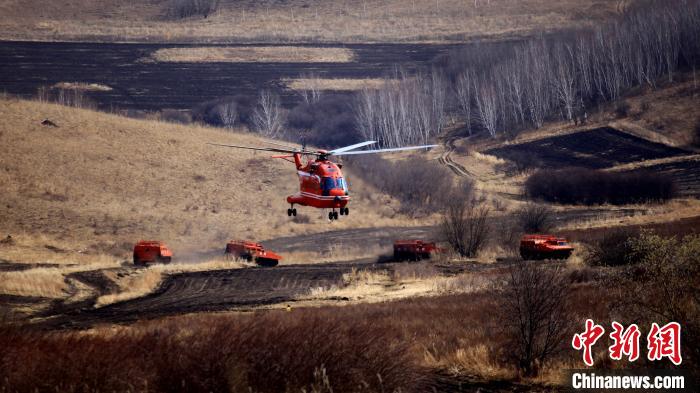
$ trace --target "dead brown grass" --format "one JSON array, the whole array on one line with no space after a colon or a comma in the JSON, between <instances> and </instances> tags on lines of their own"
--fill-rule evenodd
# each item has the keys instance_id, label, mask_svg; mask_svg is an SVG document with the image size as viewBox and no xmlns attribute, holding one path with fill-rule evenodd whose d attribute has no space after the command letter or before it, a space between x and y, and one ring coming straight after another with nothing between
<instances>
[{"instance_id":1,"label":"dead brown grass","mask_svg":"<svg viewBox=\"0 0 700 393\"><path fill-rule=\"evenodd\" d=\"M311 288L308 294L300 296L298 300L303 304L312 305L325 304L327 300L336 300L340 298L357 303L375 303L401 299L452 294L458 294L473 293L490 289L494 279L489 275L464 273L449 277L441 276L429 261L420 263L408 263L392 267L392 271L381 269L382 270L353 269L348 273L344 274L342 284L325 287Z\"/></svg>"},{"instance_id":2,"label":"dead brown grass","mask_svg":"<svg viewBox=\"0 0 700 393\"><path fill-rule=\"evenodd\" d=\"M641 94L637 94L625 100L630 106L629 114L627 118L616 121L613 125L629 132L651 140L676 146L687 146L692 143L694 126L700 121L700 113L697 109L700 105L700 76L689 74L677 75L677 82L669 86L663 86L659 89L646 91Z\"/></svg>"},{"instance_id":3,"label":"dead brown grass","mask_svg":"<svg viewBox=\"0 0 700 393\"><path fill-rule=\"evenodd\" d=\"M284 260L281 262L286 265L322 263L349 261L363 259L377 259L382 254L387 252L391 248L377 245L363 247L359 244L347 244L340 241L330 246L329 249L322 251L316 251L310 250L289 252L284 254Z\"/></svg>"},{"instance_id":4,"label":"dead brown grass","mask_svg":"<svg viewBox=\"0 0 700 393\"><path fill-rule=\"evenodd\" d=\"M65 279L68 274L82 271L106 269L119 267L119 264L114 261L106 261L94 263L87 265L80 265L56 267L42 267L18 271L0 272L0 294L30 297L59 298L66 298L80 294L69 292L69 282Z\"/></svg>"},{"instance_id":5,"label":"dead brown grass","mask_svg":"<svg viewBox=\"0 0 700 393\"><path fill-rule=\"evenodd\" d=\"M140 323L126 327L105 327L82 333L32 333L26 330L4 330L0 336L0 364L7 375L0 383L21 391L48 386L62 388L79 378L81 385L96 390L124 391L124 384L147 384L151 391L173 391L172 380L189 391L219 391L220 385L238 391L278 391L279 385L298 390L315 382L324 384L324 378L313 379L324 368L327 386L338 392L355 391L360 377L365 391L431 391L433 373L437 370L456 376L468 376L482 381L517 378L514 366L506 360L509 349L500 326L503 316L494 312L498 300L490 290L475 293L336 307L271 311L264 313L190 315ZM609 318L607 290L583 283L575 287L571 298L582 324L587 316L603 324ZM520 380L524 384L558 381L562 369L580 366L580 355L574 351L565 351L543 366L539 378ZM66 354L57 359L55 353Z\"/></svg>"},{"instance_id":6,"label":"dead brown grass","mask_svg":"<svg viewBox=\"0 0 700 393\"><path fill-rule=\"evenodd\" d=\"M386 85L386 80L379 78L352 79L348 78L336 78L332 79L316 78L299 78L295 79L287 79L283 81L289 89L296 90L322 90L345 91L352 91L366 89L378 89Z\"/></svg>"},{"instance_id":7,"label":"dead brown grass","mask_svg":"<svg viewBox=\"0 0 700 393\"><path fill-rule=\"evenodd\" d=\"M68 89L87 91L99 91L104 92L114 90L107 85L95 83L73 82L60 82L51 86L54 88L67 90Z\"/></svg>"},{"instance_id":8,"label":"dead brown grass","mask_svg":"<svg viewBox=\"0 0 700 393\"><path fill-rule=\"evenodd\" d=\"M70 0L58 3L35 0L6 0L0 6L0 38L5 39L42 40L87 40L169 42L241 42L317 41L330 42L461 41L475 38L523 35L538 30L550 30L574 26L591 25L618 12L619 1L571 0L552 2L536 0L465 1L459 0L418 0L410 2L399 0L347 0L330 2L293 0L282 2L221 0L218 11L205 19L197 18L170 20L166 19L168 2L127 2L119 0L100 1L94 0L84 1Z\"/></svg>"},{"instance_id":9,"label":"dead brown grass","mask_svg":"<svg viewBox=\"0 0 700 393\"><path fill-rule=\"evenodd\" d=\"M348 48L276 46L245 46L243 47L202 47L170 48L160 49L154 52L149 59L159 62L240 62L281 62L324 63L351 62L354 58L354 52Z\"/></svg>"}]
</instances>

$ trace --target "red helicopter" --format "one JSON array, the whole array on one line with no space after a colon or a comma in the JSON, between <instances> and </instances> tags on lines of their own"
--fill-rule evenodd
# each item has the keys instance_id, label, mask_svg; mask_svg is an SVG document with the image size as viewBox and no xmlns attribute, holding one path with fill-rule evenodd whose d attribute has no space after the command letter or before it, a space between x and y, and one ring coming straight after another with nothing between
<instances>
[{"instance_id":1,"label":"red helicopter","mask_svg":"<svg viewBox=\"0 0 700 393\"><path fill-rule=\"evenodd\" d=\"M300 191L287 197L287 201L292 206L287 211L288 216L297 216L297 211L294 205L309 206L317 208L332 209L329 213L329 220L337 220L339 215L349 215L349 209L347 205L350 199L348 185L341 171L342 165L328 160L332 156L369 154L431 148L438 145L429 145L354 151L353 150L376 143L376 141L367 141L332 150L308 150L304 147L298 149L284 145L287 149L275 148L263 148L244 146L216 144L210 143L211 145L270 152L285 153L284 155L271 156L295 163L300 184ZM304 165L301 158L306 155L316 157L311 159Z\"/></svg>"}]
</instances>

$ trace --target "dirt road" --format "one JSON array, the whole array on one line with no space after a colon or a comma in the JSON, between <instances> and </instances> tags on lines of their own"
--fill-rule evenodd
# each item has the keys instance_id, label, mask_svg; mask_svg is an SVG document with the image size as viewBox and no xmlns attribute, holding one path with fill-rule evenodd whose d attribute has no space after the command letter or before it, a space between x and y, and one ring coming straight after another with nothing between
<instances>
[{"instance_id":1,"label":"dirt road","mask_svg":"<svg viewBox=\"0 0 700 393\"><path fill-rule=\"evenodd\" d=\"M138 320L194 312L233 310L246 310L263 305L293 302L301 295L308 293L312 288L328 287L342 283L342 275L354 269L384 269L392 271L395 264L376 264L376 258L365 258L360 260L319 264L283 265L271 268L253 268L183 273L174 274L165 278L159 289L147 296L98 308L93 307L97 296L113 292L115 288L102 275L100 271L76 273L68 277L93 288L95 296L76 303L54 302L37 321L37 326L50 329L73 328L85 328L102 323L126 323ZM394 238L429 238L436 232L433 226L404 228L366 228L332 231L320 234L288 237L273 239L263 242L266 246L281 253L300 251L318 250L340 239L348 247L362 247L371 244L385 245L389 254ZM555 218L560 222L597 217L602 213L592 208L559 213ZM481 265L467 263L462 265L436 266L441 275L451 275L482 268ZM631 214L630 208L607 213L612 216Z\"/></svg>"}]
</instances>

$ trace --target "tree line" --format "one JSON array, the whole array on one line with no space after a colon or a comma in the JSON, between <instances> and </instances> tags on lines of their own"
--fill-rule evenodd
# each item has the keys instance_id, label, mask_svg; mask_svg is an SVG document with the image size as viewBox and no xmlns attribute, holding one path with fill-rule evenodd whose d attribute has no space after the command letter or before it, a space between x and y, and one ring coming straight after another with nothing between
<instances>
[{"instance_id":1,"label":"tree line","mask_svg":"<svg viewBox=\"0 0 700 393\"><path fill-rule=\"evenodd\" d=\"M591 30L571 32L554 36L542 36L519 43L476 47L455 51L444 62L443 67L409 76L399 71L388 77L384 87L377 90L364 90L358 93L353 106L357 129L364 138L378 140L385 146L397 146L412 143L422 143L441 132L449 115L463 119L468 134L483 130L493 137L510 134L527 127L540 128L546 120L556 118L571 121L583 121L589 109L605 102L615 101L630 89L648 86L654 88L661 81L672 82L679 70L695 70L700 60L700 1L686 0L663 4L653 3L645 7L631 10L618 20Z\"/></svg>"},{"instance_id":2,"label":"tree line","mask_svg":"<svg viewBox=\"0 0 700 393\"><path fill-rule=\"evenodd\" d=\"M329 94L314 86L299 92L301 103L289 109L282 106L278 94L264 89L257 97L244 100L235 98L208 103L195 111L195 118L227 127L243 124L267 136L300 139L319 146L333 146L375 139L383 148L425 143L442 132L449 121L458 120L464 123L466 134L486 133L492 137L512 136L522 129L540 127L548 120L584 121L588 113L603 103L615 101L631 89L647 87L655 88L659 83L673 82L679 71L695 71L700 59L700 0L679 0L667 3L653 2L634 7L613 22L591 29L544 35L523 41L471 45L452 51L426 68L412 73L398 68L387 74L381 88L365 88L351 95Z\"/></svg>"},{"instance_id":3,"label":"tree line","mask_svg":"<svg viewBox=\"0 0 700 393\"><path fill-rule=\"evenodd\" d=\"M418 143L427 144L431 137L440 133L445 123L447 94L449 84L440 70L434 69L427 73L419 73L414 76L409 76L402 70L395 70L393 76L387 79L382 89L364 89L357 95L353 109L357 129L362 137L367 140L376 140L383 147L395 147Z\"/></svg>"}]
</instances>

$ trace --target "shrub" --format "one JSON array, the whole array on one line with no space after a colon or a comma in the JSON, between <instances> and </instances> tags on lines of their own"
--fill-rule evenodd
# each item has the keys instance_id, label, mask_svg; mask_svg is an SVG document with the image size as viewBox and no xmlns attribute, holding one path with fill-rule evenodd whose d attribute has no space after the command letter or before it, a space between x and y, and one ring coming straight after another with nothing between
<instances>
[{"instance_id":1,"label":"shrub","mask_svg":"<svg viewBox=\"0 0 700 393\"><path fill-rule=\"evenodd\" d=\"M487 242L490 231L490 227L487 218L489 209L470 200L451 199L447 204L444 210L442 220L440 225L442 237L450 246L455 252L464 257L475 257L483 246Z\"/></svg>"},{"instance_id":2,"label":"shrub","mask_svg":"<svg viewBox=\"0 0 700 393\"><path fill-rule=\"evenodd\" d=\"M186 112L176 110L172 109L164 109L158 114L158 118L163 121L174 123L185 124L191 123L192 119L190 115Z\"/></svg>"},{"instance_id":3,"label":"shrub","mask_svg":"<svg viewBox=\"0 0 700 393\"><path fill-rule=\"evenodd\" d=\"M374 328L370 318L357 321L312 311L297 310L294 314L268 313L249 318L216 318L199 317L184 321L162 322L154 326L106 334L60 333L53 334L4 329L0 329L0 364L4 375L0 382L0 391L32 392L37 391L83 392L104 391L204 392L301 392L326 387L325 391L354 392L360 386L367 392L392 391L413 391L419 384L414 359L410 357L408 341L397 339L395 333L388 329Z\"/></svg>"},{"instance_id":4,"label":"shrub","mask_svg":"<svg viewBox=\"0 0 700 393\"><path fill-rule=\"evenodd\" d=\"M519 222L518 222L517 217L511 216L506 216L495 221L494 236L492 237L493 245L500 248L510 256L519 256L519 251L520 239L524 233Z\"/></svg>"},{"instance_id":5,"label":"shrub","mask_svg":"<svg viewBox=\"0 0 700 393\"><path fill-rule=\"evenodd\" d=\"M298 131L306 132L304 136L307 142L312 145L329 148L344 146L359 142L361 137L355 125L353 115L346 96L339 94L335 95L327 94L319 101L303 102L295 107L289 112L288 119L289 127Z\"/></svg>"},{"instance_id":6,"label":"shrub","mask_svg":"<svg viewBox=\"0 0 700 393\"><path fill-rule=\"evenodd\" d=\"M620 172L610 172L581 168L572 168L559 170L542 170L530 176L525 183L525 192L530 198L565 204L584 204L589 205L609 203L618 205L632 203L661 202L673 198L676 194L676 185L670 178L661 174L644 171Z\"/></svg>"},{"instance_id":7,"label":"shrub","mask_svg":"<svg viewBox=\"0 0 700 393\"><path fill-rule=\"evenodd\" d=\"M450 171L437 163L416 158L393 163L375 155L352 157L352 172L357 174L380 190L393 196L401 202L401 212L415 216L425 215L442 209L449 200L468 200L472 198L473 183L464 181L453 187L452 178Z\"/></svg>"},{"instance_id":8,"label":"shrub","mask_svg":"<svg viewBox=\"0 0 700 393\"><path fill-rule=\"evenodd\" d=\"M637 234L635 230L624 228L619 229L612 229L604 232L603 236L592 244L587 247L586 260L590 265L601 266L619 266L635 262L632 256L632 240Z\"/></svg>"},{"instance_id":9,"label":"shrub","mask_svg":"<svg viewBox=\"0 0 700 393\"><path fill-rule=\"evenodd\" d=\"M524 262L512 264L509 269L505 287L501 290L500 303L500 313L503 317L503 328L509 340L507 357L511 359L525 376L536 376L541 365L562 349L562 345L569 336L567 335L572 318L568 315L568 298L570 294L570 281L561 269Z\"/></svg>"},{"instance_id":10,"label":"shrub","mask_svg":"<svg viewBox=\"0 0 700 393\"><path fill-rule=\"evenodd\" d=\"M615 108L615 113L619 118L623 118L628 117L631 108L629 103L626 101L622 101L618 102Z\"/></svg>"},{"instance_id":11,"label":"shrub","mask_svg":"<svg viewBox=\"0 0 700 393\"><path fill-rule=\"evenodd\" d=\"M175 19L182 19L195 16L200 16L207 18L212 13L216 11L218 5L216 0L171 0L168 6L167 13L168 17Z\"/></svg>"},{"instance_id":12,"label":"shrub","mask_svg":"<svg viewBox=\"0 0 700 393\"><path fill-rule=\"evenodd\" d=\"M40 87L37 92L37 99L42 102L50 102L66 106L93 110L97 108L97 104L82 90L75 88L54 88Z\"/></svg>"},{"instance_id":13,"label":"shrub","mask_svg":"<svg viewBox=\"0 0 700 393\"><path fill-rule=\"evenodd\" d=\"M529 233L542 233L550 231L553 226L553 213L552 209L544 205L532 203L527 203L516 212L517 221L522 231Z\"/></svg>"},{"instance_id":14,"label":"shrub","mask_svg":"<svg viewBox=\"0 0 700 393\"><path fill-rule=\"evenodd\" d=\"M617 303L628 318L648 323L655 322L662 324L672 321L681 323L683 331L683 363L695 371L700 363L700 298L696 289L700 286L700 235L689 235L682 238L661 236L649 231L643 231L640 235L630 240L631 257L639 262L633 266L629 266L622 270L609 285L626 289L621 291Z\"/></svg>"},{"instance_id":15,"label":"shrub","mask_svg":"<svg viewBox=\"0 0 700 393\"><path fill-rule=\"evenodd\" d=\"M251 117L253 104L253 100L250 96L240 95L235 95L208 101L200 104L192 109L192 116L193 120L205 123L210 125L224 127L232 127L237 124L241 124L251 126Z\"/></svg>"}]
</instances>

